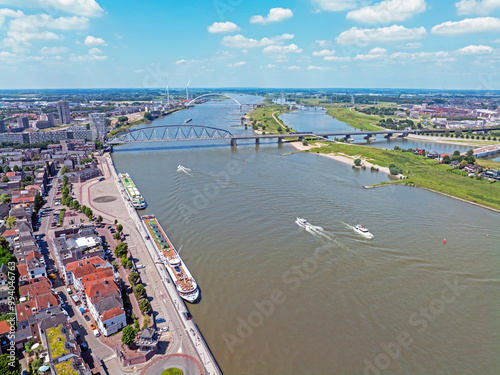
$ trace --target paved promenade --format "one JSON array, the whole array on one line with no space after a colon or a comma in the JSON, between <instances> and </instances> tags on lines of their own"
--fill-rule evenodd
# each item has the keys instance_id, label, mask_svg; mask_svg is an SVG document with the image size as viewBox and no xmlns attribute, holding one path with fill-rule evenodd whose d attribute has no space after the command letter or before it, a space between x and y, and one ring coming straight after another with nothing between
<instances>
[{"instance_id":1,"label":"paved promenade","mask_svg":"<svg viewBox=\"0 0 500 375\"><path fill-rule=\"evenodd\" d=\"M96 216L101 215L106 223L113 223L116 218L123 225L126 238L131 253L136 263L144 264L145 268L138 270L142 281L145 286L152 308L154 320L158 317L164 318L166 322L158 325L159 329L166 326L173 335L173 342L169 345L167 353L160 353L152 359L156 360L161 355L167 355L161 359L161 363L165 368L178 362L179 357L171 354L182 354L182 358L186 363L182 366L189 371L184 374L198 374L199 363L203 366L204 374L220 374L220 371L193 320L187 321L181 313L188 311L183 301L179 296L164 266L153 262L158 258L154 246L150 240L146 240L147 234L138 214L131 204L114 168L110 155L106 155L98 158L105 180L100 182L94 180L84 183L77 190L81 204L91 207ZM135 373L139 374L147 364L129 368L121 368L117 358L106 364L110 374Z\"/></svg>"}]
</instances>

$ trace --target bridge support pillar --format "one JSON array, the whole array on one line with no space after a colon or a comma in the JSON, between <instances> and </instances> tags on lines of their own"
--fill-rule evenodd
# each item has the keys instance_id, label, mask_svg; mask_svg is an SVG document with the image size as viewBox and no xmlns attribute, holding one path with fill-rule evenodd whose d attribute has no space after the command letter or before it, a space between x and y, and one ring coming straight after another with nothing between
<instances>
[{"instance_id":1,"label":"bridge support pillar","mask_svg":"<svg viewBox=\"0 0 500 375\"><path fill-rule=\"evenodd\" d=\"M393 138L393 134L392 133L389 133L383 137L389 140Z\"/></svg>"},{"instance_id":2,"label":"bridge support pillar","mask_svg":"<svg viewBox=\"0 0 500 375\"><path fill-rule=\"evenodd\" d=\"M376 139L376 137L372 136L374 135L368 134L363 138L367 140L367 143L371 143L372 141Z\"/></svg>"},{"instance_id":3,"label":"bridge support pillar","mask_svg":"<svg viewBox=\"0 0 500 375\"><path fill-rule=\"evenodd\" d=\"M256 141L256 145L259 145L260 143L260 138L256 138L255 141Z\"/></svg>"},{"instance_id":4,"label":"bridge support pillar","mask_svg":"<svg viewBox=\"0 0 500 375\"><path fill-rule=\"evenodd\" d=\"M298 137L298 141L302 142L304 139L303 135L302 137Z\"/></svg>"},{"instance_id":5,"label":"bridge support pillar","mask_svg":"<svg viewBox=\"0 0 500 375\"><path fill-rule=\"evenodd\" d=\"M231 138L231 146L237 146L237 142L235 138Z\"/></svg>"},{"instance_id":6,"label":"bridge support pillar","mask_svg":"<svg viewBox=\"0 0 500 375\"><path fill-rule=\"evenodd\" d=\"M354 139L349 136L345 136L344 138L346 143L350 143L354 141Z\"/></svg>"},{"instance_id":7,"label":"bridge support pillar","mask_svg":"<svg viewBox=\"0 0 500 375\"><path fill-rule=\"evenodd\" d=\"M282 144L283 142L283 138L279 137L278 140L278 144Z\"/></svg>"}]
</instances>

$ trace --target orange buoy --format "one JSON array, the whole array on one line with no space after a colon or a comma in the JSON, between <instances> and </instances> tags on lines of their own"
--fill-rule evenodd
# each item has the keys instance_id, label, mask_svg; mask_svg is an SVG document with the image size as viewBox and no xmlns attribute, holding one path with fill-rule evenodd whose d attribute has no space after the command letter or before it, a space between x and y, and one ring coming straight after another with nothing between
<instances>
[{"instance_id":1,"label":"orange buoy","mask_svg":"<svg viewBox=\"0 0 500 375\"><path fill-rule=\"evenodd\" d=\"M443 241L443 244L446 244L447 242L445 238Z\"/></svg>"},{"instance_id":2,"label":"orange buoy","mask_svg":"<svg viewBox=\"0 0 500 375\"><path fill-rule=\"evenodd\" d=\"M486 236L487 237L489 237L488 233Z\"/></svg>"}]
</instances>

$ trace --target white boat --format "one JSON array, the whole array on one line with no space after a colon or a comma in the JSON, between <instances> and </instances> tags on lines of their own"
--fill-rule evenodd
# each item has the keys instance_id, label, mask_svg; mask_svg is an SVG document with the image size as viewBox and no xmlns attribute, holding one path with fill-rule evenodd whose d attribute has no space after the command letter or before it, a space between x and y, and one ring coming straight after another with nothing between
<instances>
[{"instance_id":1,"label":"white boat","mask_svg":"<svg viewBox=\"0 0 500 375\"><path fill-rule=\"evenodd\" d=\"M181 165L178 165L177 170L177 172L183 172L187 173L191 171L191 169L189 168L187 168Z\"/></svg>"},{"instance_id":2,"label":"white boat","mask_svg":"<svg viewBox=\"0 0 500 375\"><path fill-rule=\"evenodd\" d=\"M373 239L374 237L365 227L359 224L353 228L354 230L355 231L361 235L366 238Z\"/></svg>"},{"instance_id":3,"label":"white boat","mask_svg":"<svg viewBox=\"0 0 500 375\"><path fill-rule=\"evenodd\" d=\"M297 225L301 226L301 227L306 229L312 225L306 221L308 220L301 218L297 217L295 222L296 222Z\"/></svg>"}]
</instances>

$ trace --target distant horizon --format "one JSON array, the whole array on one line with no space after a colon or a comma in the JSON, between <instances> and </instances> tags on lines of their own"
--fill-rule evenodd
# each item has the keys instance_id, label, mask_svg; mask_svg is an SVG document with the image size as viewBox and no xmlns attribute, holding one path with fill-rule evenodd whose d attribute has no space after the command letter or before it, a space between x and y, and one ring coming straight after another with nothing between
<instances>
[{"instance_id":1,"label":"distant horizon","mask_svg":"<svg viewBox=\"0 0 500 375\"><path fill-rule=\"evenodd\" d=\"M370 3L360 0L255 1L251 2L222 0L216 1L169 2L152 0L145 6L138 6L135 1L89 0L0 0L0 74L2 88L18 90L144 88L184 87L211 88L243 87L312 89L323 86L354 89L383 87L404 90L500 90L500 73L497 68L500 61L500 2L480 0L375 0Z\"/></svg>"}]
</instances>

